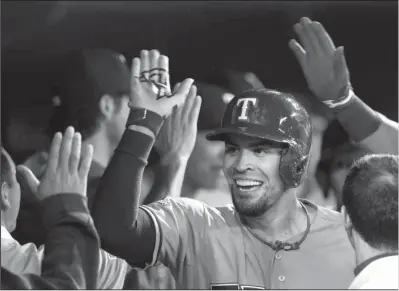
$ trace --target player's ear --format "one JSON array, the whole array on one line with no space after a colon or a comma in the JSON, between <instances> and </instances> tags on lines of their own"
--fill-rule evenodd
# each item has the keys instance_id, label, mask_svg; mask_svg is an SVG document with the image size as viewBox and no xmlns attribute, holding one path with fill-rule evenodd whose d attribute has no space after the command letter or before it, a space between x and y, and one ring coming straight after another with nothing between
<instances>
[{"instance_id":1,"label":"player's ear","mask_svg":"<svg viewBox=\"0 0 399 291\"><path fill-rule=\"evenodd\" d=\"M1 205L1 209L2 211L6 211L10 208L9 193L9 185L5 182L3 182L1 186Z\"/></svg>"},{"instance_id":2,"label":"player's ear","mask_svg":"<svg viewBox=\"0 0 399 291\"><path fill-rule=\"evenodd\" d=\"M351 222L350 218L344 205L343 207L342 205L341 209L341 213L343 217L345 225L346 228L350 227L352 223Z\"/></svg>"},{"instance_id":3,"label":"player's ear","mask_svg":"<svg viewBox=\"0 0 399 291\"><path fill-rule=\"evenodd\" d=\"M107 94L104 94L101 98L99 103L99 107L100 111L107 120L111 119L115 112L116 105L115 103L115 99L111 96Z\"/></svg>"}]
</instances>

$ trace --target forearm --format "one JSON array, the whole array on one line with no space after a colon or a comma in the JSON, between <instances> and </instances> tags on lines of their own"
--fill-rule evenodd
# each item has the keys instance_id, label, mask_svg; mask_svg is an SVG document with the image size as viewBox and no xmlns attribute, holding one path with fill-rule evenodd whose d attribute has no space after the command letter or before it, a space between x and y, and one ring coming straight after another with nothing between
<instances>
[{"instance_id":1,"label":"forearm","mask_svg":"<svg viewBox=\"0 0 399 291\"><path fill-rule=\"evenodd\" d=\"M351 140L367 150L377 153L385 153L398 154L398 124L395 122L388 119L372 109L359 98L355 95L348 105L335 112L337 118L349 135Z\"/></svg>"},{"instance_id":2,"label":"forearm","mask_svg":"<svg viewBox=\"0 0 399 291\"><path fill-rule=\"evenodd\" d=\"M101 239L102 248L108 252L116 256L126 260L129 264L136 266L137 264L147 262L151 260L155 243L155 231L147 214L139 210L139 201L143 174L149 154L154 142L154 136L138 131L133 126L126 130L111 160L100 181L97 189L96 198L92 212L94 221ZM162 119L159 123L159 129L162 124Z\"/></svg>"},{"instance_id":3,"label":"forearm","mask_svg":"<svg viewBox=\"0 0 399 291\"><path fill-rule=\"evenodd\" d=\"M41 201L43 224L48 232L45 245L45 253L42 265L42 275L27 275L19 276L2 269L2 287L9 289L92 289L96 288L97 278L98 252L100 244L98 236L86 205L85 198L78 194L58 194Z\"/></svg>"},{"instance_id":4,"label":"forearm","mask_svg":"<svg viewBox=\"0 0 399 291\"><path fill-rule=\"evenodd\" d=\"M97 275L99 259L99 253L100 243L97 232L87 206L86 198L78 194L61 194L43 200L43 222L49 233L46 239L44 258L42 264L42 276L50 278L56 284L64 284L63 281L69 279L81 288L89 289L96 288L97 284Z\"/></svg>"},{"instance_id":5,"label":"forearm","mask_svg":"<svg viewBox=\"0 0 399 291\"><path fill-rule=\"evenodd\" d=\"M155 176L155 180L152 187L150 192L145 199L143 204L149 204L156 201L160 200L168 196L171 197L180 197L185 175L187 164L187 159L177 158L172 158L167 161L161 161L157 166Z\"/></svg>"}]
</instances>

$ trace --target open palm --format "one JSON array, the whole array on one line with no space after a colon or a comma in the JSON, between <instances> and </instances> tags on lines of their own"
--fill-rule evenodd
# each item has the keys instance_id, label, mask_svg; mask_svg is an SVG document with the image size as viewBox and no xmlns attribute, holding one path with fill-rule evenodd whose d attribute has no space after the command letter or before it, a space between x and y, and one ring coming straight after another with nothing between
<instances>
[{"instance_id":1,"label":"open palm","mask_svg":"<svg viewBox=\"0 0 399 291\"><path fill-rule=\"evenodd\" d=\"M164 117L170 116L173 106L183 104L187 96L194 81L193 79L185 79L174 94L170 94L169 73L169 62L168 57L161 55L155 50L150 51L142 50L140 58L134 58L132 65L132 95L129 104L130 107L135 107L144 108L154 112Z\"/></svg>"}]
</instances>

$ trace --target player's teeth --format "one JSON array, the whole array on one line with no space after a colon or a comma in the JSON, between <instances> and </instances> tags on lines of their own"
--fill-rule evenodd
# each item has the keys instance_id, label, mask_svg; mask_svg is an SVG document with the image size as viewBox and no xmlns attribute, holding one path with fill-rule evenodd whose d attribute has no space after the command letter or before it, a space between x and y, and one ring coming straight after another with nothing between
<instances>
[{"instance_id":1,"label":"player's teeth","mask_svg":"<svg viewBox=\"0 0 399 291\"><path fill-rule=\"evenodd\" d=\"M258 186L262 184L263 183L259 181L249 180L236 180L237 185L240 186L246 187L251 186Z\"/></svg>"}]
</instances>

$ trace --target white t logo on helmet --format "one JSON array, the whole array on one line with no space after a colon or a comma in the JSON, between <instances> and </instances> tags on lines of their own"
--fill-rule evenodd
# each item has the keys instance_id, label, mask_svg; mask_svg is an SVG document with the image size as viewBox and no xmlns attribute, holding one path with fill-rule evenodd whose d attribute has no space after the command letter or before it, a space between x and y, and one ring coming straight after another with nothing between
<instances>
[{"instance_id":1,"label":"white t logo on helmet","mask_svg":"<svg viewBox=\"0 0 399 291\"><path fill-rule=\"evenodd\" d=\"M255 98L242 98L237 101L237 106L241 105L239 104L243 104L242 107L241 114L238 118L238 120L248 120L247 111L249 102L250 103L252 103L255 107L257 99Z\"/></svg>"}]
</instances>

